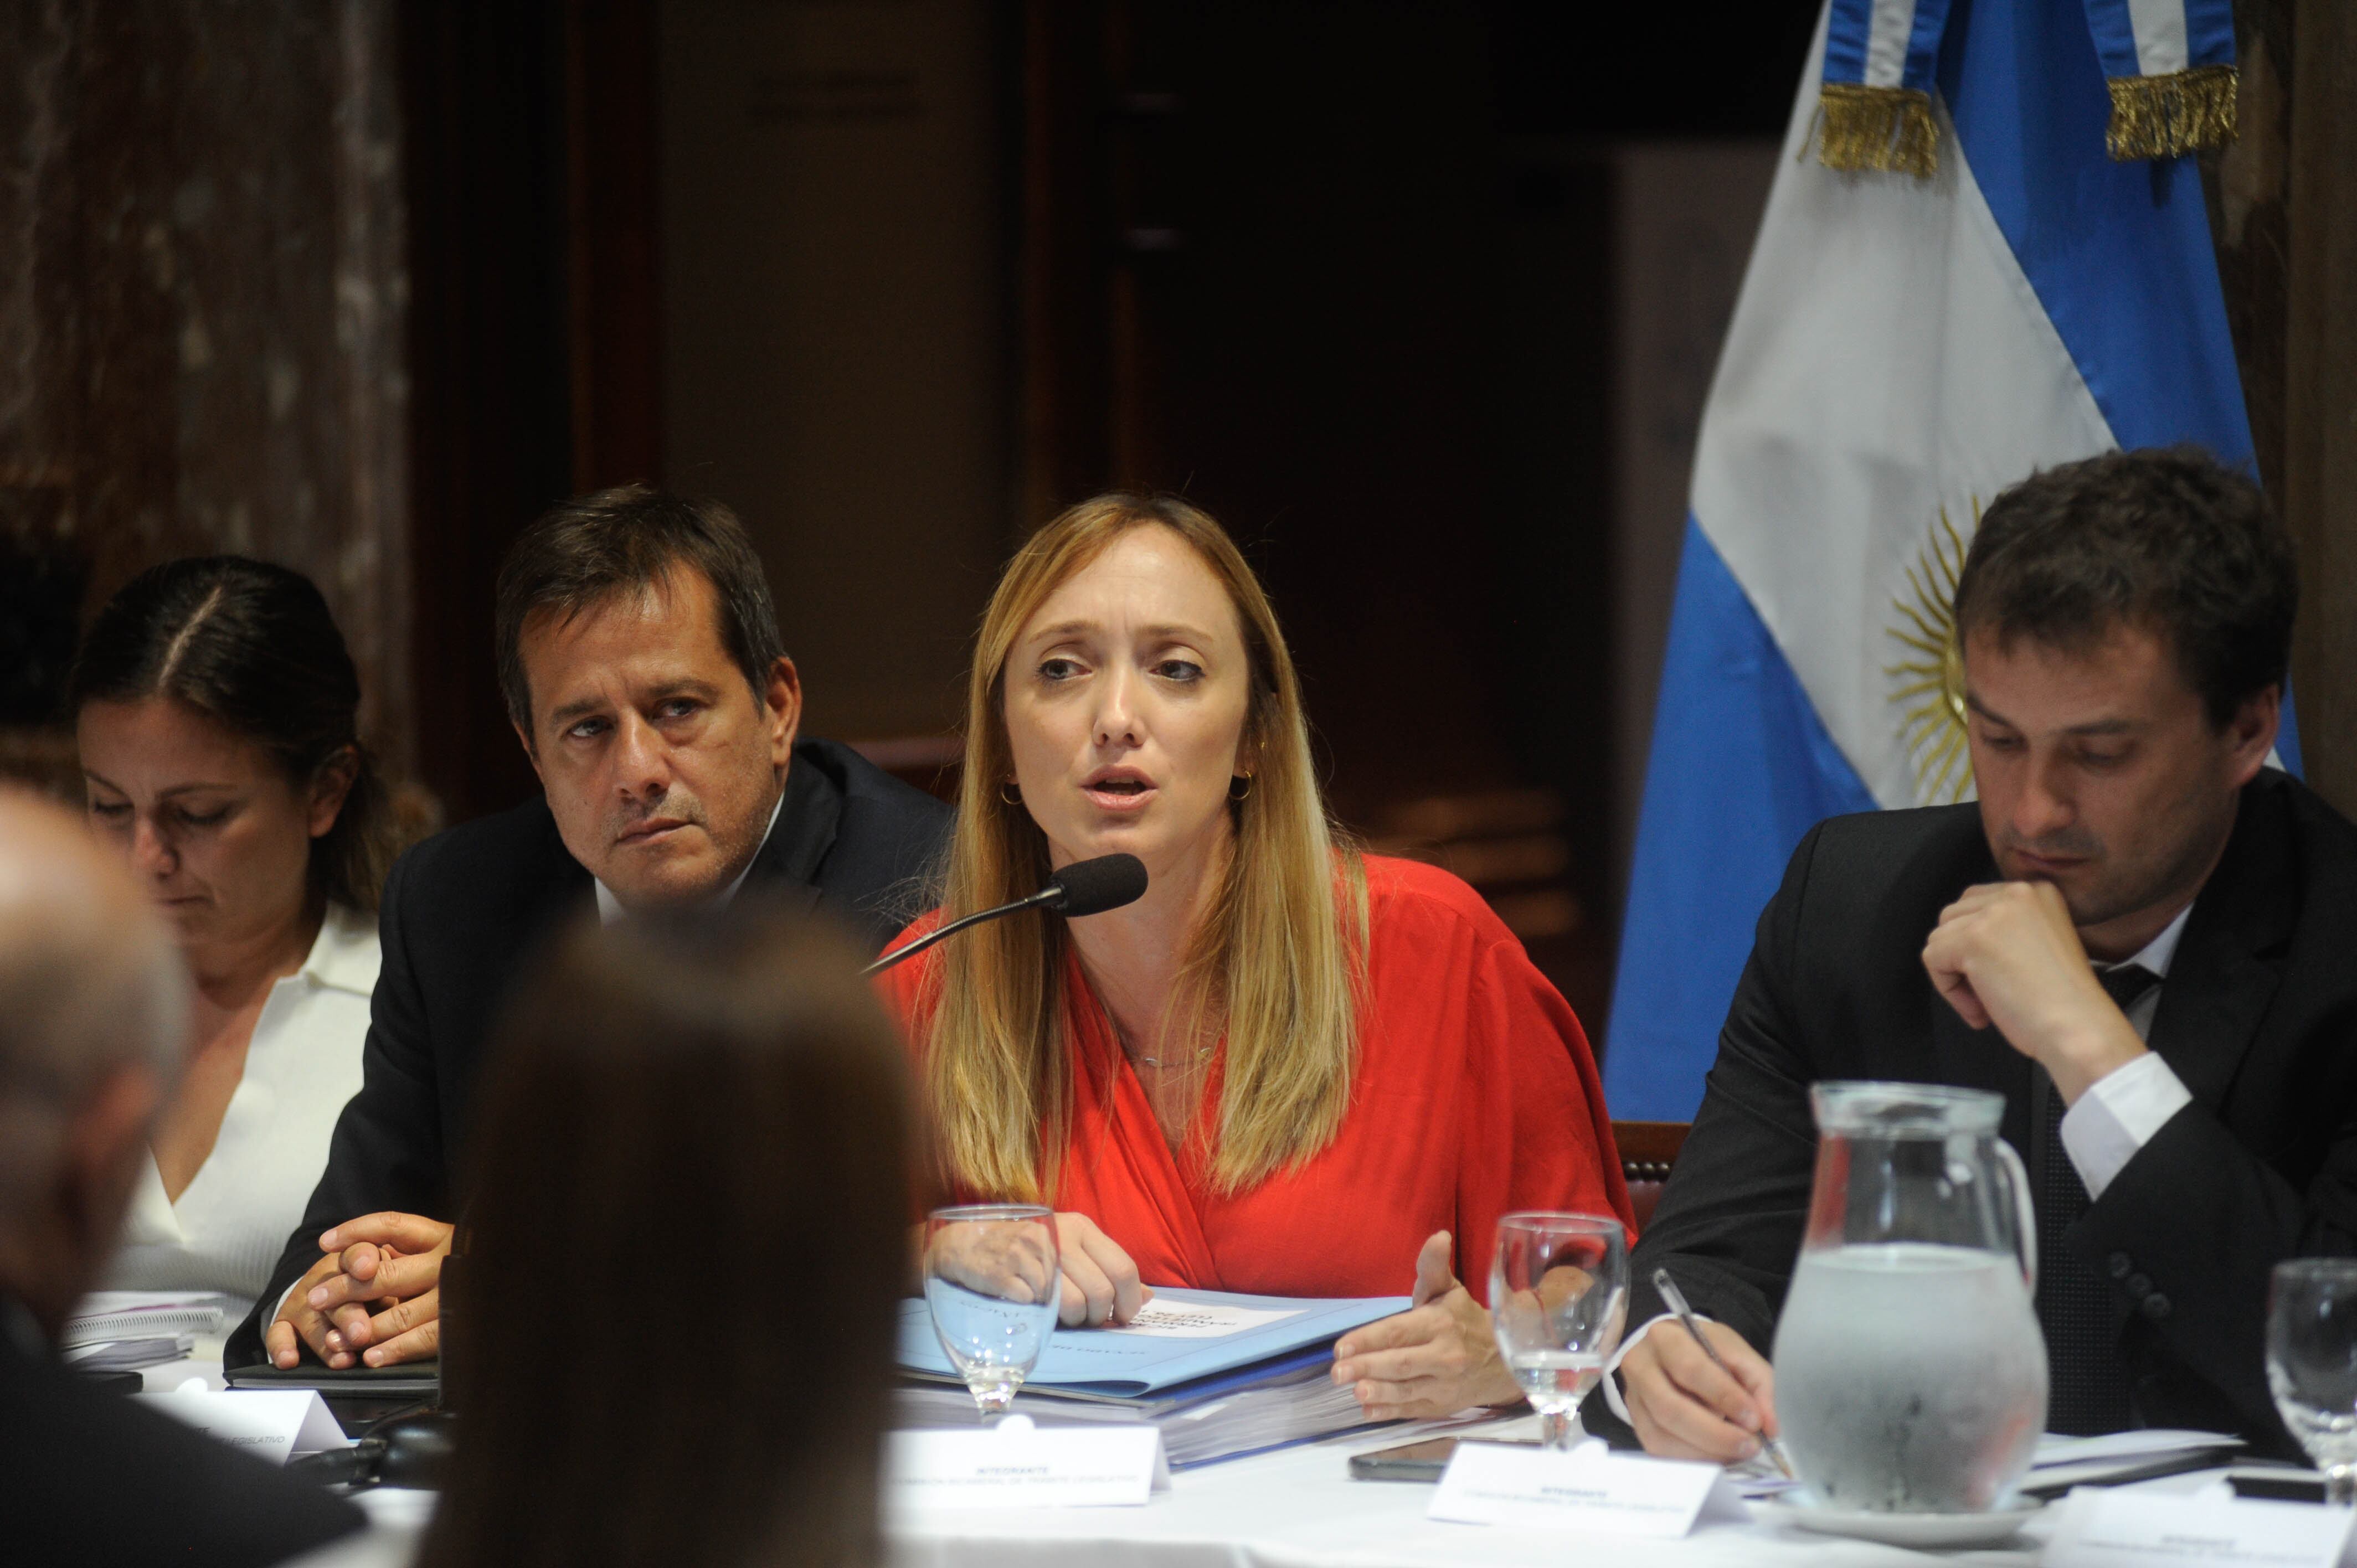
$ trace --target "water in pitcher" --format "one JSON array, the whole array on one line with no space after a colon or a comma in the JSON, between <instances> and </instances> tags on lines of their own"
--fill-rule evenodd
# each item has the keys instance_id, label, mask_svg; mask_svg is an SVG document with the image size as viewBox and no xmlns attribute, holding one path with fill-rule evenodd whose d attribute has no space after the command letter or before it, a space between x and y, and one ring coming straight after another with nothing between
<instances>
[{"instance_id":1,"label":"water in pitcher","mask_svg":"<svg viewBox=\"0 0 2357 1568\"><path fill-rule=\"evenodd\" d=\"M1777 1412L1796 1468L1827 1508L1892 1512L1964 1512L2005 1506L2031 1459L2044 1418L2048 1383L2045 1354L2019 1265L2010 1254L1954 1246L1897 1242L1846 1245L1802 1254L1774 1342Z\"/></svg>"}]
</instances>

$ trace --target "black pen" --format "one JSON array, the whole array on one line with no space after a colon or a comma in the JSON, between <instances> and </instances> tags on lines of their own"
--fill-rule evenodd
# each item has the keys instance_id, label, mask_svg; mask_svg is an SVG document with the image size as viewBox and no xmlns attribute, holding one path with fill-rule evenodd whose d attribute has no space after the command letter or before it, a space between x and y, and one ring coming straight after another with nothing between
<instances>
[{"instance_id":1,"label":"black pen","mask_svg":"<svg viewBox=\"0 0 2357 1568\"><path fill-rule=\"evenodd\" d=\"M1716 1366L1732 1379L1735 1375L1705 1335L1689 1305L1665 1268L1657 1268L1652 1276L1652 1282L1663 1299ZM1797 1476L1783 1451L1781 1443L1762 1430L1760 1439L1766 1453L1787 1479L1797 1479Z\"/></svg>"}]
</instances>

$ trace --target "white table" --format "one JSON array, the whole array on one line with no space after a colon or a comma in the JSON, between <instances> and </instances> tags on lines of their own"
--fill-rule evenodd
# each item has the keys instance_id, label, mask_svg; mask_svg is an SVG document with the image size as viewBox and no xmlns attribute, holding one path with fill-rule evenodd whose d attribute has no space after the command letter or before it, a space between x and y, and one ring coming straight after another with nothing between
<instances>
[{"instance_id":1,"label":"white table","mask_svg":"<svg viewBox=\"0 0 2357 1568\"><path fill-rule=\"evenodd\" d=\"M1924 1553L1761 1523L1704 1526L1681 1541L1586 1535L1574 1543L1563 1533L1435 1522L1425 1518L1434 1489L1429 1484L1355 1481L1348 1474L1349 1456L1414 1438L1419 1429L1395 1427L1177 1473L1170 1490L1136 1508L934 1511L894 1514L886 1520L890 1568L1566 1568L1773 1565L1889 1568L1944 1562L2029 1568L2051 1527L2051 1509L2007 1550ZM376 1529L320 1553L320 1568L386 1568L404 1563L433 1509L427 1494L383 1490L361 1495ZM219 1385L219 1364L191 1359L148 1370L149 1388L170 1388L194 1375ZM1487 1436L1531 1436L1534 1416L1449 1428ZM2187 1492L2211 1478L2199 1473L2141 1484L2138 1489Z\"/></svg>"},{"instance_id":2,"label":"white table","mask_svg":"<svg viewBox=\"0 0 2357 1568\"><path fill-rule=\"evenodd\" d=\"M887 1525L893 1568L1607 1568L1610 1565L1819 1564L1862 1568L1940 1562L2030 1565L2045 1530L2036 1524L2009 1550L1928 1554L1757 1523L1703 1527L1682 1541L1589 1536L1574 1544L1561 1533L1434 1522L1424 1517L1435 1489L1429 1485L1351 1480L1347 1470L1351 1454L1396 1444L1399 1434L1351 1436L1178 1473L1170 1490L1141 1508L931 1511L891 1516ZM1534 1417L1480 1427L1483 1435L1515 1434Z\"/></svg>"}]
</instances>

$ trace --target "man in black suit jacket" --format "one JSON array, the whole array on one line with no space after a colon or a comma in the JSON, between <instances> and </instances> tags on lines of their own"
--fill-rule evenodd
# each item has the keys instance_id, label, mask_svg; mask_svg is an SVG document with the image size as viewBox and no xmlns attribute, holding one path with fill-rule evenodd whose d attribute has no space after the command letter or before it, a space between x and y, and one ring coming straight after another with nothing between
<instances>
[{"instance_id":1,"label":"man in black suit jacket","mask_svg":"<svg viewBox=\"0 0 2357 1568\"><path fill-rule=\"evenodd\" d=\"M386 882L380 919L382 962L364 1056L364 1085L338 1121L327 1168L253 1315L227 1345L227 1363L296 1365L304 1346L334 1367L393 1364L437 1353L439 1260L447 1253L470 1103L497 1007L532 949L565 919L729 897L754 886L769 899L832 912L874 951L926 903L922 883L948 832L948 809L833 742L798 739L799 677L781 649L766 583L748 536L726 509L630 487L559 507L524 534L501 571L499 665L513 723L545 787L544 799L438 835L405 855Z\"/></svg>"},{"instance_id":2,"label":"man in black suit jacket","mask_svg":"<svg viewBox=\"0 0 2357 1568\"><path fill-rule=\"evenodd\" d=\"M2007 1099L2003 1133L2025 1157L2040 1209L2038 1311L2051 1365L2050 1429L2086 1432L2138 1424L2230 1430L2278 1451L2288 1446L2266 1387L2262 1342L2270 1268L2283 1259L2357 1246L2357 829L2299 783L2269 768L2297 589L2290 547L2251 484L2192 453L2113 454L2039 475L2000 496L1986 513L1959 583L1956 612L1979 804L1833 819L1808 834L1761 919L1693 1131L1632 1263L1634 1342L1620 1364L1621 1406L1648 1449L1665 1455L1740 1458L1775 1424L1770 1345L1804 1228L1816 1144L1807 1090L1820 1079L1898 1079L1996 1090ZM1665 1265L1689 1296L1734 1375L1720 1373L1663 1310L1651 1273Z\"/></svg>"},{"instance_id":3,"label":"man in black suit jacket","mask_svg":"<svg viewBox=\"0 0 2357 1568\"><path fill-rule=\"evenodd\" d=\"M59 1360L52 1348L71 1305L94 1283L115 1244L129 1196L149 1156L150 1124L181 1071L188 1045L188 985L173 943L139 891L68 813L19 793L0 790L0 1556L18 1563L178 1563L247 1568L280 1562L361 1529L363 1516L349 1503L124 1395L102 1390Z\"/></svg>"}]
</instances>

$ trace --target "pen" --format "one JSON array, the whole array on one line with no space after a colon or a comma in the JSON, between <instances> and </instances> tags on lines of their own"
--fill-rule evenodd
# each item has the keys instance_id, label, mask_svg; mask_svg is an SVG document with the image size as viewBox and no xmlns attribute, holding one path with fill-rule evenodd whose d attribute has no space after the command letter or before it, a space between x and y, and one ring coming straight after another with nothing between
<instances>
[{"instance_id":1,"label":"pen","mask_svg":"<svg viewBox=\"0 0 2357 1568\"><path fill-rule=\"evenodd\" d=\"M1652 1282L1661 1296L1715 1366L1733 1378L1734 1374L1701 1330L1701 1326L1682 1293L1665 1268L1657 1268L1652 1276ZM1787 1479L1798 1479L1779 1441L1762 1431L1761 1441L1766 1453Z\"/></svg>"}]
</instances>

